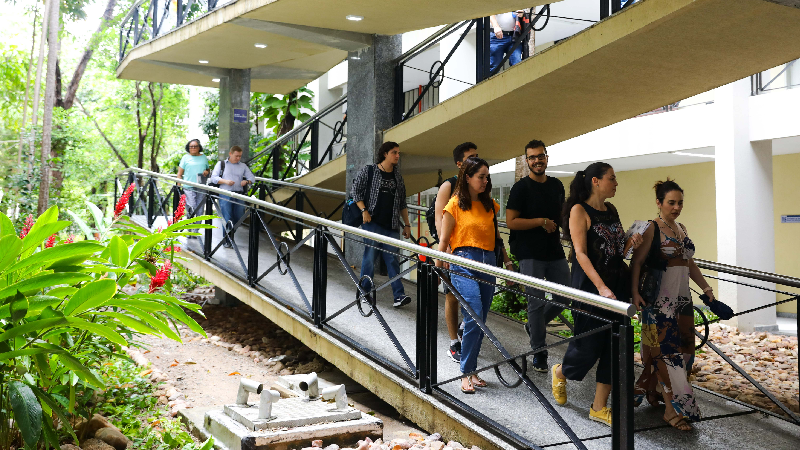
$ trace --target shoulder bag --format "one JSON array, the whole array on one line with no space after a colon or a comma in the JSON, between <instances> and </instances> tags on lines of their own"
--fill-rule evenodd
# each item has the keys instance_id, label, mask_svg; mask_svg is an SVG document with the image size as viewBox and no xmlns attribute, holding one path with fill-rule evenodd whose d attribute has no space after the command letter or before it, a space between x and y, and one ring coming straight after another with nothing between
<instances>
[{"instance_id":1,"label":"shoulder bag","mask_svg":"<svg viewBox=\"0 0 800 450\"><path fill-rule=\"evenodd\" d=\"M353 199L352 197L348 197L342 211L342 223L349 226L358 227L363 224L363 216L361 210L358 205ZM369 165L367 168L367 178L368 176L366 195L363 200L368 209L373 178L374 174L374 165Z\"/></svg>"},{"instance_id":2,"label":"shoulder bag","mask_svg":"<svg viewBox=\"0 0 800 450\"><path fill-rule=\"evenodd\" d=\"M495 243L494 252L496 259L496 266L504 269L503 254L504 242L502 238L498 237L499 233L499 229L497 217L494 202L492 202L493 219L495 232Z\"/></svg>"},{"instance_id":3,"label":"shoulder bag","mask_svg":"<svg viewBox=\"0 0 800 450\"><path fill-rule=\"evenodd\" d=\"M638 289L640 295L646 304L651 304L656 300L660 290L660 286L663 274L666 270L666 266L667 262L659 257L660 251L660 231L657 223L650 221L654 228L653 239L647 257L640 270Z\"/></svg>"}]
</instances>

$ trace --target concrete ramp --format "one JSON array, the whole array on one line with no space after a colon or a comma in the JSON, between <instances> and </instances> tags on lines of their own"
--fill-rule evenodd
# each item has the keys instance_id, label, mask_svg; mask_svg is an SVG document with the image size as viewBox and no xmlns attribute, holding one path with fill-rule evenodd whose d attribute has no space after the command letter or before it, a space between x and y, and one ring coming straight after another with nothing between
<instances>
[{"instance_id":1,"label":"concrete ramp","mask_svg":"<svg viewBox=\"0 0 800 450\"><path fill-rule=\"evenodd\" d=\"M550 145L578 136L712 89L800 57L800 3L796 0L643 0L503 72L386 131L384 140L400 142L403 155L403 172L411 193L435 185L438 169L452 170L451 151L458 143L468 140L476 143L483 158L496 161L506 160L522 153L525 144L532 138L540 139Z\"/></svg>"}]
</instances>

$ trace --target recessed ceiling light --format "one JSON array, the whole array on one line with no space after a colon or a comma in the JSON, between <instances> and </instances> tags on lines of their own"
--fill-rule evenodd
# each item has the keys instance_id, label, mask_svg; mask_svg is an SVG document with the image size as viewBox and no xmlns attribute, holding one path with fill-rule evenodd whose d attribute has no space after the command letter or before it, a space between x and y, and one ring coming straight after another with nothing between
<instances>
[{"instance_id":1,"label":"recessed ceiling light","mask_svg":"<svg viewBox=\"0 0 800 450\"><path fill-rule=\"evenodd\" d=\"M257 43L256 42L255 47L258 48L262 49L267 47L267 44Z\"/></svg>"},{"instance_id":2,"label":"recessed ceiling light","mask_svg":"<svg viewBox=\"0 0 800 450\"><path fill-rule=\"evenodd\" d=\"M217 83L221 81L220 80L219 78L216 78L212 79L212 83L213 82Z\"/></svg>"},{"instance_id":3,"label":"recessed ceiling light","mask_svg":"<svg viewBox=\"0 0 800 450\"><path fill-rule=\"evenodd\" d=\"M354 21L359 21L363 20L363 16L353 15L347 15L346 18L347 20Z\"/></svg>"},{"instance_id":4,"label":"recessed ceiling light","mask_svg":"<svg viewBox=\"0 0 800 450\"><path fill-rule=\"evenodd\" d=\"M354 57L350 57L349 59L354 60L360 60L360 57L356 56L352 56Z\"/></svg>"},{"instance_id":5,"label":"recessed ceiling light","mask_svg":"<svg viewBox=\"0 0 800 450\"><path fill-rule=\"evenodd\" d=\"M210 62L206 60L199 60L199 63L203 64L207 64Z\"/></svg>"}]
</instances>

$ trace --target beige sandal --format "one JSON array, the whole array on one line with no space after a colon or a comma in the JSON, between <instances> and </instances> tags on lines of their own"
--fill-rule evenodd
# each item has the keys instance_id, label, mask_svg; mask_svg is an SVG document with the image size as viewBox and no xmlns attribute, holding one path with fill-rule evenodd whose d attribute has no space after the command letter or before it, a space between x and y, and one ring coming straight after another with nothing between
<instances>
[{"instance_id":1,"label":"beige sandal","mask_svg":"<svg viewBox=\"0 0 800 450\"><path fill-rule=\"evenodd\" d=\"M663 420L668 423L672 427L681 431L691 431L694 429L687 420L686 418L677 414L670 419L668 419L664 415Z\"/></svg>"}]
</instances>

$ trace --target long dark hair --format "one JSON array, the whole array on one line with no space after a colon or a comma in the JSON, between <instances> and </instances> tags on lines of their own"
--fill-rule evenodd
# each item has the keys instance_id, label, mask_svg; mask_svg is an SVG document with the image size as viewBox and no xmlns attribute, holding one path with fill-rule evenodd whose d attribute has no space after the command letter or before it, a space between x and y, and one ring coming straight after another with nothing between
<instances>
[{"instance_id":1,"label":"long dark hair","mask_svg":"<svg viewBox=\"0 0 800 450\"><path fill-rule=\"evenodd\" d=\"M466 211L470 210L472 206L472 202L468 184L467 177L473 177L484 165L488 169L489 165L484 159L473 157L463 162L458 176L454 195L457 196L460 209ZM494 210L494 205L491 196L492 185L490 176L486 188L483 192L478 194L479 200L488 212Z\"/></svg>"},{"instance_id":2,"label":"long dark hair","mask_svg":"<svg viewBox=\"0 0 800 450\"><path fill-rule=\"evenodd\" d=\"M594 162L588 166L585 170L577 172L575 177L570 184L570 191L569 196L565 202L562 212L562 221L563 239L572 242L569 227L570 214L572 207L587 200L591 196L592 190L592 178L602 179L612 166L603 162Z\"/></svg>"}]
</instances>

